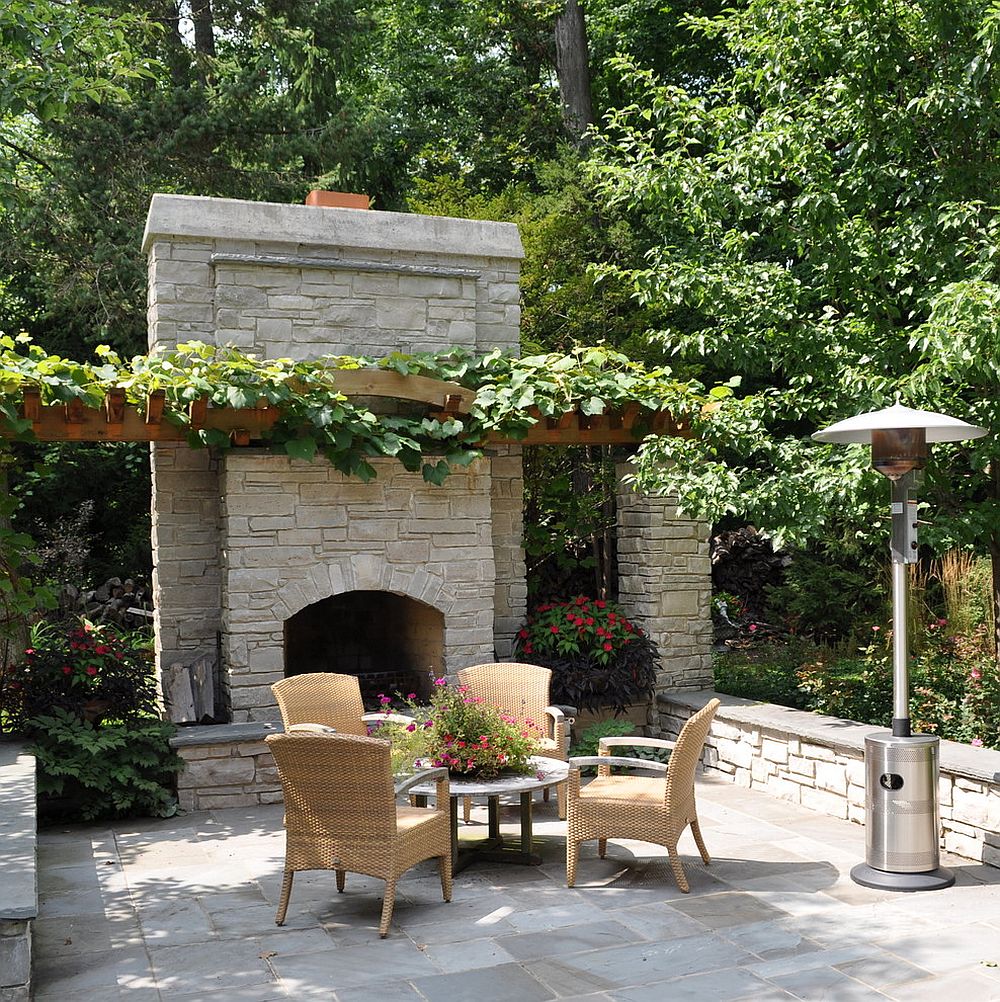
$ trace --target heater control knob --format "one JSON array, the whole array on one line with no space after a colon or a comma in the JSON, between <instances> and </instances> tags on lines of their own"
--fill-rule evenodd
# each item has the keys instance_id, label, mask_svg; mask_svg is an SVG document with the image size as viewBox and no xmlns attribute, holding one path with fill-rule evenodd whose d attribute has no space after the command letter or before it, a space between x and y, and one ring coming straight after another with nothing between
<instances>
[{"instance_id":1,"label":"heater control knob","mask_svg":"<svg viewBox=\"0 0 1000 1002\"><path fill-rule=\"evenodd\" d=\"M893 791L901 789L903 785L903 778L901 775L892 773L881 774L879 782L884 789Z\"/></svg>"}]
</instances>

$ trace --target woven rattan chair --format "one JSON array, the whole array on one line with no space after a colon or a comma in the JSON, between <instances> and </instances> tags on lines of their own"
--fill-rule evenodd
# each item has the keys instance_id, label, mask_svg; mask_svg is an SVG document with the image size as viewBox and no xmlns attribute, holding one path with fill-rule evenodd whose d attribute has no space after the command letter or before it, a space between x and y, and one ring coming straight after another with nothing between
<instances>
[{"instance_id":1,"label":"woven rattan chair","mask_svg":"<svg viewBox=\"0 0 1000 1002\"><path fill-rule=\"evenodd\" d=\"M452 900L452 855L448 781L446 769L423 770L394 788L391 770L389 744L382 739L340 734L294 733L268 736L266 740L276 763L283 790L285 811L286 853L283 882L276 918L277 925L283 925L295 873L304 870L335 869L338 892L343 892L346 872L362 873L386 881L379 932L384 939L391 924L397 881L404 872L422 860L437 858L444 901ZM437 779L435 808L397 806L394 797L417 783L426 782Z\"/></svg>"},{"instance_id":2,"label":"woven rattan chair","mask_svg":"<svg viewBox=\"0 0 1000 1002\"><path fill-rule=\"evenodd\" d=\"M404 721L410 719L399 715L380 711L365 714L358 677L351 675L322 672L298 674L284 679L271 686L280 710L285 731L290 732L297 729L309 729L306 725L321 725L341 733L363 736L368 733L368 726L391 720Z\"/></svg>"},{"instance_id":3,"label":"woven rattan chair","mask_svg":"<svg viewBox=\"0 0 1000 1002\"><path fill-rule=\"evenodd\" d=\"M524 723L530 721L541 731L540 754L565 761L568 753L569 736L567 719L559 708L549 705L550 669L535 665L519 663L489 663L466 668L457 673L459 685L467 687L469 694ZM560 819L565 819L565 782L557 785L557 799ZM464 798L464 820L469 821L471 798Z\"/></svg>"},{"instance_id":4,"label":"woven rattan chair","mask_svg":"<svg viewBox=\"0 0 1000 1002\"><path fill-rule=\"evenodd\" d=\"M569 759L567 839L567 886L574 887L580 843L595 838L599 839L599 856L605 857L608 837L628 838L666 846L671 866L680 891L688 893L689 887L677 849L678 839L689 824L704 864L711 862L701 834L696 811L694 782L696 770L712 720L720 704L718 699L713 699L686 722L675 742L633 737L600 739L599 756L575 757ZM665 764L640 759L611 756L610 748L615 745L672 748L669 762ZM666 775L657 777L611 775L611 765L661 771ZM580 766L598 765L598 777L581 788Z\"/></svg>"}]
</instances>

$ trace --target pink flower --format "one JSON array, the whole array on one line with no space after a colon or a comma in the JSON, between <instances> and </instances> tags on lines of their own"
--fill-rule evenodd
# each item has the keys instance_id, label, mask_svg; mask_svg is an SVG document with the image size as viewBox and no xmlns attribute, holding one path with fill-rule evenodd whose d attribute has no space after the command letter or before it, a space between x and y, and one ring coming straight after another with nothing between
<instances>
[{"instance_id":1,"label":"pink flower","mask_svg":"<svg viewBox=\"0 0 1000 1002\"><path fill-rule=\"evenodd\" d=\"M447 680L444 676L440 678L435 678L432 683L436 686L443 686L447 684Z\"/></svg>"},{"instance_id":2,"label":"pink flower","mask_svg":"<svg viewBox=\"0 0 1000 1002\"><path fill-rule=\"evenodd\" d=\"M750 624L748 628L749 632L755 632L757 629L757 624Z\"/></svg>"},{"instance_id":3,"label":"pink flower","mask_svg":"<svg viewBox=\"0 0 1000 1002\"><path fill-rule=\"evenodd\" d=\"M415 723L410 723L406 728L407 732L412 732L416 731L417 728Z\"/></svg>"},{"instance_id":4,"label":"pink flower","mask_svg":"<svg viewBox=\"0 0 1000 1002\"><path fill-rule=\"evenodd\" d=\"M407 693L406 699L408 700L412 700L416 699L416 693Z\"/></svg>"},{"instance_id":5,"label":"pink flower","mask_svg":"<svg viewBox=\"0 0 1000 1002\"><path fill-rule=\"evenodd\" d=\"M983 747L983 741L979 738L975 738L969 743L975 747Z\"/></svg>"},{"instance_id":6,"label":"pink flower","mask_svg":"<svg viewBox=\"0 0 1000 1002\"><path fill-rule=\"evenodd\" d=\"M969 672L970 678L976 680L980 680L982 676L981 670L977 667L972 667Z\"/></svg>"},{"instance_id":7,"label":"pink flower","mask_svg":"<svg viewBox=\"0 0 1000 1002\"><path fill-rule=\"evenodd\" d=\"M873 625L871 629L872 629L873 632L879 632L881 627L877 625Z\"/></svg>"},{"instance_id":8,"label":"pink flower","mask_svg":"<svg viewBox=\"0 0 1000 1002\"><path fill-rule=\"evenodd\" d=\"M391 698L383 694L378 694L379 702L384 706L392 703L392 699Z\"/></svg>"}]
</instances>

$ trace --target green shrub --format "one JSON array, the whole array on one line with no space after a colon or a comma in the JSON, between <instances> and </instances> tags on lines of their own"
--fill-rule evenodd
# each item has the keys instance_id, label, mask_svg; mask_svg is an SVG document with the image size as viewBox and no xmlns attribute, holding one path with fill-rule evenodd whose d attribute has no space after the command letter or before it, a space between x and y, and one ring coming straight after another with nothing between
<instances>
[{"instance_id":1,"label":"green shrub","mask_svg":"<svg viewBox=\"0 0 1000 1002\"><path fill-rule=\"evenodd\" d=\"M30 732L33 739L31 750L37 759L39 793L52 797L66 797L70 804L62 815L87 819L138 815L169 817L177 811L177 803L169 787L182 762L169 746L169 739L175 731L173 725L156 719L132 720L128 723L96 725L64 709L57 708L49 715L32 718Z\"/></svg>"},{"instance_id":2,"label":"green shrub","mask_svg":"<svg viewBox=\"0 0 1000 1002\"><path fill-rule=\"evenodd\" d=\"M592 724L582 731L570 749L570 755L579 757L596 756L599 750L600 739L606 737L617 737L633 735L636 726L628 720L618 719L610 719ZM582 767L581 772L586 775L592 775L596 773L596 767ZM628 750L623 748L620 753L624 755L630 754Z\"/></svg>"},{"instance_id":3,"label":"green shrub","mask_svg":"<svg viewBox=\"0 0 1000 1002\"><path fill-rule=\"evenodd\" d=\"M716 689L730 694L785 705L888 728L893 714L892 658L887 644L877 639L853 657L838 657L798 644L768 644L750 651L730 652L716 658ZM1000 748L1000 671L995 661L984 653L980 638L947 635L943 619L927 626L923 651L911 659L909 668L911 724L915 733L931 733L950 740ZM801 657L797 667L790 662Z\"/></svg>"}]
</instances>

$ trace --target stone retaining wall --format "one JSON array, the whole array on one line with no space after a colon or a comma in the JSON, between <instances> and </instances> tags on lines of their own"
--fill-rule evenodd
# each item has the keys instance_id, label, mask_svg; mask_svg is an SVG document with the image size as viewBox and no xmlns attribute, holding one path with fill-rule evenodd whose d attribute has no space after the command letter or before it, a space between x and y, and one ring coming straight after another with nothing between
<instances>
[{"instance_id":1,"label":"stone retaining wall","mask_svg":"<svg viewBox=\"0 0 1000 1002\"><path fill-rule=\"evenodd\" d=\"M169 743L185 763L178 777L178 803L183 810L195 811L278 803L282 801L281 788L273 758L264 740L267 735L282 732L281 724L261 722L182 728Z\"/></svg>"},{"instance_id":2,"label":"stone retaining wall","mask_svg":"<svg viewBox=\"0 0 1000 1002\"><path fill-rule=\"evenodd\" d=\"M31 996L32 926L38 912L36 838L36 786L35 759L16 742L0 742L0 1002L28 1002Z\"/></svg>"},{"instance_id":3,"label":"stone retaining wall","mask_svg":"<svg viewBox=\"0 0 1000 1002\"><path fill-rule=\"evenodd\" d=\"M658 699L660 736L675 737L686 719L717 695L722 701L706 744L705 764L744 787L760 790L831 816L863 824L865 819L864 738L878 728L774 705L757 703L709 691L662 693ZM1000 868L1000 752L941 741L939 792L943 849Z\"/></svg>"}]
</instances>

